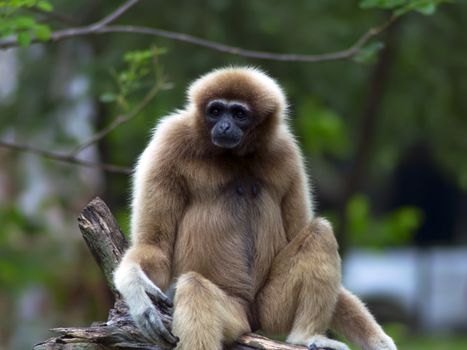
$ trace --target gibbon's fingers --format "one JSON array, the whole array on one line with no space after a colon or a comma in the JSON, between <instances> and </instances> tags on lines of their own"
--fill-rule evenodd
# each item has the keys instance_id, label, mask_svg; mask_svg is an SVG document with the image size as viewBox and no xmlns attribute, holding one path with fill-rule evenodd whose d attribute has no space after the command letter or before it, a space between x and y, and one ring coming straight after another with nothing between
<instances>
[{"instance_id":1,"label":"gibbon's fingers","mask_svg":"<svg viewBox=\"0 0 467 350\"><path fill-rule=\"evenodd\" d=\"M158 333L153 330L151 318L149 308L146 312L139 317L135 317L134 320L142 334L151 342L155 342L159 341Z\"/></svg>"},{"instance_id":2,"label":"gibbon's fingers","mask_svg":"<svg viewBox=\"0 0 467 350\"><path fill-rule=\"evenodd\" d=\"M170 298L165 295L160 289L156 289L158 290L149 290L151 291L146 290L146 292L150 298L151 299L157 303L161 303L163 307L168 308L173 308L173 303L170 299Z\"/></svg>"},{"instance_id":3,"label":"gibbon's fingers","mask_svg":"<svg viewBox=\"0 0 467 350\"><path fill-rule=\"evenodd\" d=\"M135 319L135 320L141 331L146 337L152 341L157 342L161 338L171 345L176 345L179 339L176 337L167 330L162 321L159 314L155 308L148 308L141 316L140 318Z\"/></svg>"},{"instance_id":4,"label":"gibbon's fingers","mask_svg":"<svg viewBox=\"0 0 467 350\"><path fill-rule=\"evenodd\" d=\"M153 331L160 335L160 336L170 344L175 345L179 342L179 338L174 336L164 325L162 321L159 317L155 317L151 323L151 324Z\"/></svg>"},{"instance_id":5,"label":"gibbon's fingers","mask_svg":"<svg viewBox=\"0 0 467 350\"><path fill-rule=\"evenodd\" d=\"M312 344L307 348L310 350L335 350L333 349L328 347L318 348L314 342L313 344Z\"/></svg>"},{"instance_id":6,"label":"gibbon's fingers","mask_svg":"<svg viewBox=\"0 0 467 350\"><path fill-rule=\"evenodd\" d=\"M348 346L345 344L341 342L331 339L327 338L326 336L320 335L316 335L312 337L306 342L309 344L308 347L309 350L350 350Z\"/></svg>"},{"instance_id":7,"label":"gibbon's fingers","mask_svg":"<svg viewBox=\"0 0 467 350\"><path fill-rule=\"evenodd\" d=\"M173 304L171 300L163 293L161 289L152 282L142 270L139 270L139 276L143 283L145 291L151 298L157 302L162 303L169 308L173 308Z\"/></svg>"}]
</instances>

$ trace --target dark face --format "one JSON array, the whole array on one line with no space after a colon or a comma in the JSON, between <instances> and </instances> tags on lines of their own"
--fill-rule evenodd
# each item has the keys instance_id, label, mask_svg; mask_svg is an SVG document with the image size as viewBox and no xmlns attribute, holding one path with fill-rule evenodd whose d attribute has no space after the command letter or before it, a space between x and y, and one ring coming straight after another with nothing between
<instances>
[{"instance_id":1,"label":"dark face","mask_svg":"<svg viewBox=\"0 0 467 350\"><path fill-rule=\"evenodd\" d=\"M242 102L236 101L219 100L211 100L207 105L205 113L205 117L211 131L211 140L213 144L219 147L227 149L232 149L241 145L245 134L249 127L251 127L253 123L253 117L252 112L248 105Z\"/></svg>"}]
</instances>

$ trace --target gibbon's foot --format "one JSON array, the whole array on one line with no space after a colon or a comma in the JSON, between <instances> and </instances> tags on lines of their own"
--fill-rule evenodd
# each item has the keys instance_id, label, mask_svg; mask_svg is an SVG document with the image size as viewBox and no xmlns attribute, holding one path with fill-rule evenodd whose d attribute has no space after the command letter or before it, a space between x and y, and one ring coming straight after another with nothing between
<instances>
[{"instance_id":1,"label":"gibbon's foot","mask_svg":"<svg viewBox=\"0 0 467 350\"><path fill-rule=\"evenodd\" d=\"M350 350L348 346L347 345L343 343L326 337L321 335L317 335L310 338L306 342L309 350L318 350L322 349L327 350Z\"/></svg>"},{"instance_id":2,"label":"gibbon's foot","mask_svg":"<svg viewBox=\"0 0 467 350\"><path fill-rule=\"evenodd\" d=\"M385 334L381 335L381 336L374 339L370 339L366 348L365 346L365 350L397 350L397 347L394 342L393 339Z\"/></svg>"}]
</instances>

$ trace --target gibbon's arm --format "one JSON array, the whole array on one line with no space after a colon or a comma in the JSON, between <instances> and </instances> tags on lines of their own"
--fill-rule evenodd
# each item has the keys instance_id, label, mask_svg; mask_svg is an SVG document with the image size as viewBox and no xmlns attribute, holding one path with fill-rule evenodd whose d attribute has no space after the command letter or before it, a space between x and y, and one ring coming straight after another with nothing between
<instances>
[{"instance_id":1,"label":"gibbon's arm","mask_svg":"<svg viewBox=\"0 0 467 350\"><path fill-rule=\"evenodd\" d=\"M303 165L299 163L300 164L295 165L295 171L288 191L285 195L282 201L281 206L283 223L287 238L289 242L303 229L310 223L313 218L313 213L312 204L310 198L309 189L307 180Z\"/></svg>"},{"instance_id":2,"label":"gibbon's arm","mask_svg":"<svg viewBox=\"0 0 467 350\"><path fill-rule=\"evenodd\" d=\"M185 205L185 197L182 182L176 172L176 165L168 163L167 150L158 139L156 135L140 158L137 165L134 180L131 226L131 246L124 256L114 275L114 281L117 289L121 293L129 307L131 315L143 333L149 338L154 340L161 336L170 343L176 343L176 339L162 324L159 313L153 305L150 297L171 307L172 303L162 291L168 288L171 276L171 260L176 228Z\"/></svg>"}]
</instances>

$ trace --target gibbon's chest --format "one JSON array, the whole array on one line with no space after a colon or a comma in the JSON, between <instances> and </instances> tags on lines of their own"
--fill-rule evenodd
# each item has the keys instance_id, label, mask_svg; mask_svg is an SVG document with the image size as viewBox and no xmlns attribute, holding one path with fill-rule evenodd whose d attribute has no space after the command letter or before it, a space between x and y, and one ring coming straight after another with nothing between
<instances>
[{"instance_id":1,"label":"gibbon's chest","mask_svg":"<svg viewBox=\"0 0 467 350\"><path fill-rule=\"evenodd\" d=\"M231 201L237 205L246 205L253 204L257 200L258 200L264 190L264 181L253 176L245 175L240 175L224 184L220 184L218 188L214 190L212 194L214 197L218 197L222 198L227 201Z\"/></svg>"},{"instance_id":2,"label":"gibbon's chest","mask_svg":"<svg viewBox=\"0 0 467 350\"><path fill-rule=\"evenodd\" d=\"M281 188L267 176L268 170L258 161L253 160L241 162L229 159L225 161L220 160L214 161L203 160L193 161L185 168L185 180L193 202L205 201L212 202L228 202L225 204L246 205L261 205L261 198L265 195L272 195L276 197L282 197Z\"/></svg>"},{"instance_id":3,"label":"gibbon's chest","mask_svg":"<svg viewBox=\"0 0 467 350\"><path fill-rule=\"evenodd\" d=\"M185 212L178 229L174 255L175 276L187 271L196 271L231 293L251 301L257 290L263 282L272 260L279 250L286 242L281 213L279 195L274 185L259 174L244 167L237 170L221 171L217 169L202 169L186 179L190 192L190 203Z\"/></svg>"}]
</instances>

